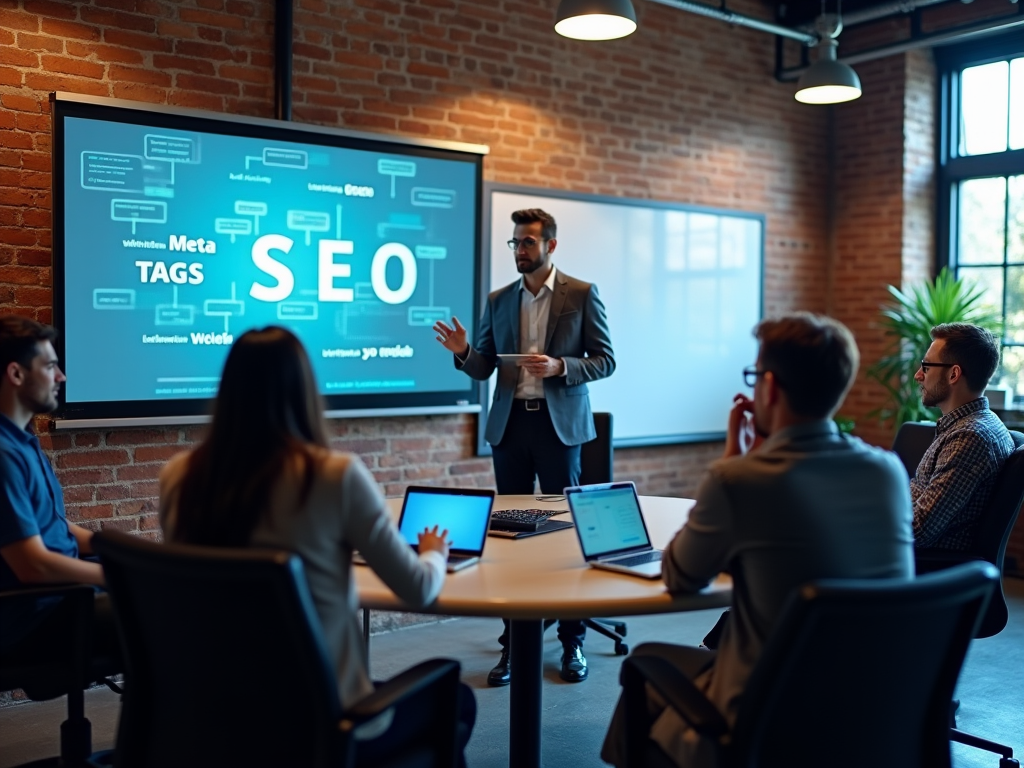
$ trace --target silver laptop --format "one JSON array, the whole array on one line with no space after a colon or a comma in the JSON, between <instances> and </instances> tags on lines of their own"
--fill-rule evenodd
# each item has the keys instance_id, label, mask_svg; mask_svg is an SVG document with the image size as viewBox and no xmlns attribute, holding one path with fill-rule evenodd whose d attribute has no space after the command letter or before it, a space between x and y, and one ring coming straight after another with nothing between
<instances>
[{"instance_id":1,"label":"silver laptop","mask_svg":"<svg viewBox=\"0 0 1024 768\"><path fill-rule=\"evenodd\" d=\"M591 567L610 570L651 579L660 578L662 551L652 547L633 482L619 482L566 488L565 493L575 524L575 529L586 561Z\"/></svg>"}]
</instances>

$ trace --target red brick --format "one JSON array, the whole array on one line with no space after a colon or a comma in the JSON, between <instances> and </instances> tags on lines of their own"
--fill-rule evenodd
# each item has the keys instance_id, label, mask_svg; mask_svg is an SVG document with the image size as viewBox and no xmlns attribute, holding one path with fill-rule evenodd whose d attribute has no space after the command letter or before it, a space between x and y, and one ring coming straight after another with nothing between
<instances>
[{"instance_id":1,"label":"red brick","mask_svg":"<svg viewBox=\"0 0 1024 768\"><path fill-rule=\"evenodd\" d=\"M119 450L94 450L64 454L57 456L56 465L61 468L72 469L94 467L108 467L128 463L129 459L127 451Z\"/></svg>"},{"instance_id":2,"label":"red brick","mask_svg":"<svg viewBox=\"0 0 1024 768\"><path fill-rule=\"evenodd\" d=\"M84 58L94 58L99 61L115 62L140 65L144 63L144 57L140 52L124 47L91 43L87 44L70 41L66 43L66 51L68 55Z\"/></svg>"},{"instance_id":3,"label":"red brick","mask_svg":"<svg viewBox=\"0 0 1024 768\"><path fill-rule=\"evenodd\" d=\"M101 30L98 26L83 24L72 21L43 18L39 21L41 30L45 34L64 39L90 40L97 41L101 38Z\"/></svg>"},{"instance_id":4,"label":"red brick","mask_svg":"<svg viewBox=\"0 0 1024 768\"><path fill-rule=\"evenodd\" d=\"M113 64L109 66L110 79L125 83L139 83L165 87L169 87L172 82L171 76L164 72L145 68L129 67Z\"/></svg>"},{"instance_id":5,"label":"red brick","mask_svg":"<svg viewBox=\"0 0 1024 768\"><path fill-rule=\"evenodd\" d=\"M170 70L183 70L204 75L214 75L216 70L214 64L204 59L186 56L157 54L153 54L153 66L161 71Z\"/></svg>"},{"instance_id":6,"label":"red brick","mask_svg":"<svg viewBox=\"0 0 1024 768\"><path fill-rule=\"evenodd\" d=\"M229 80L188 74L176 74L175 79L175 85L179 88L218 94L237 95L239 91L238 84Z\"/></svg>"},{"instance_id":7,"label":"red brick","mask_svg":"<svg viewBox=\"0 0 1024 768\"><path fill-rule=\"evenodd\" d=\"M74 506L68 506L67 511L68 518L72 521L105 519L113 517L114 511L113 505L107 504L102 505Z\"/></svg>"},{"instance_id":8,"label":"red brick","mask_svg":"<svg viewBox=\"0 0 1024 768\"><path fill-rule=\"evenodd\" d=\"M118 482L134 482L141 481L145 482L157 479L163 464L147 464L124 466L118 467L116 472Z\"/></svg>"},{"instance_id":9,"label":"red brick","mask_svg":"<svg viewBox=\"0 0 1024 768\"><path fill-rule=\"evenodd\" d=\"M159 461L163 462L180 452L181 452L181 446L175 445L166 445L162 446L140 446L135 449L134 453L135 463L141 463Z\"/></svg>"}]
</instances>

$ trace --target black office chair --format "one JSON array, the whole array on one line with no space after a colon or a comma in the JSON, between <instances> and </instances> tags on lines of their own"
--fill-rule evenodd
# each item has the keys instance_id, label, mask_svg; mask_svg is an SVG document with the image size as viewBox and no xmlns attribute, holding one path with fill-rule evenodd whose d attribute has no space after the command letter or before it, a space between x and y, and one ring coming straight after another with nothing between
<instances>
[{"instance_id":1,"label":"black office chair","mask_svg":"<svg viewBox=\"0 0 1024 768\"><path fill-rule=\"evenodd\" d=\"M62 597L67 604L68 626L66 653L42 659L28 649L16 646L0 653L0 691L23 690L30 700L46 700L67 695L67 718L60 727L60 756L31 763L32 768L82 765L91 753L91 724L84 713L84 689L96 678L92 674L92 635L94 589L85 585L62 585L30 588L0 592L0 603L11 603L48 597Z\"/></svg>"},{"instance_id":2,"label":"black office chair","mask_svg":"<svg viewBox=\"0 0 1024 768\"><path fill-rule=\"evenodd\" d=\"M581 464L580 485L607 483L613 481L614 452L612 438L612 414L605 412L594 412L593 419L597 435L595 439L581 445ZM627 633L627 626L625 622L606 619L583 619L584 626L614 641L614 651L616 655L627 655L630 647L624 640ZM556 622L549 619L544 622L545 631Z\"/></svg>"},{"instance_id":3,"label":"black office chair","mask_svg":"<svg viewBox=\"0 0 1024 768\"><path fill-rule=\"evenodd\" d=\"M997 478L990 500L983 514L971 546L967 551L959 552L927 548L918 549L915 553L918 574L940 571L965 562L980 561L992 563L1002 575L1006 547L1024 501L1024 434L1011 430L1016 449L1007 459ZM975 634L976 639L990 637L1002 631L1008 620L1008 611L1000 579ZM984 739L956 729L954 716L950 738L954 741L1000 755L1000 768L1007 768L1018 765L1011 747Z\"/></svg>"},{"instance_id":4,"label":"black office chair","mask_svg":"<svg viewBox=\"0 0 1024 768\"><path fill-rule=\"evenodd\" d=\"M785 608L744 690L733 729L693 683L666 660L651 656L633 656L624 662L622 673L625 701L628 766L674 766L662 750L648 739L651 723L646 704L646 686L651 686L718 751L722 768L752 766L857 768L898 765L950 768L948 712L955 684L978 619L999 577L992 565L973 563L914 580L831 580L810 584L796 591Z\"/></svg>"},{"instance_id":5,"label":"black office chair","mask_svg":"<svg viewBox=\"0 0 1024 768\"><path fill-rule=\"evenodd\" d=\"M352 766L357 755L353 729L390 710L412 737L395 746L395 756L378 766L455 766L460 664L442 659L429 660L395 677L349 709L342 711L333 664L328 658L300 558L289 553L155 544L123 533L103 531L94 537L94 548L103 563L125 652L126 686L114 760L115 766L137 768L203 765L259 767Z\"/></svg>"},{"instance_id":6,"label":"black office chair","mask_svg":"<svg viewBox=\"0 0 1024 768\"><path fill-rule=\"evenodd\" d=\"M900 426L892 446L892 451L896 453L904 465L910 477L914 477L917 468L924 454L934 439L936 426L934 422L905 422Z\"/></svg>"},{"instance_id":7,"label":"black office chair","mask_svg":"<svg viewBox=\"0 0 1024 768\"><path fill-rule=\"evenodd\" d=\"M580 483L584 485L613 482L614 453L612 436L613 432L613 418L611 413L605 412L593 412L594 425L597 435L595 439L581 445L581 470ZM624 641L627 631L626 622L603 619L584 619L585 626L614 641L615 655L627 655L630 647Z\"/></svg>"}]
</instances>

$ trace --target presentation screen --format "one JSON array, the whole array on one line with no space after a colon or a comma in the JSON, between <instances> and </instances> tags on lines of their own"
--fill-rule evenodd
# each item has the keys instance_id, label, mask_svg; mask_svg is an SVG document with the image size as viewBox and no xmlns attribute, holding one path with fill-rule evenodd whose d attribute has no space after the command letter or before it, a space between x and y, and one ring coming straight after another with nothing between
<instances>
[{"instance_id":1,"label":"presentation screen","mask_svg":"<svg viewBox=\"0 0 1024 768\"><path fill-rule=\"evenodd\" d=\"M472 315L477 302L482 146L426 145L271 121L155 108L126 102L58 95L53 102L53 162L55 313L67 376L59 418L66 420L197 415L208 412L230 344L247 330L276 324L292 330L306 345L328 411L444 412L476 405L478 389L440 348L430 327L439 319Z\"/></svg>"},{"instance_id":2,"label":"presentation screen","mask_svg":"<svg viewBox=\"0 0 1024 768\"><path fill-rule=\"evenodd\" d=\"M751 332L762 316L764 218L757 214L632 199L488 184L485 196L489 274L485 290L493 290L519 279L513 255L505 242L513 235L512 211L539 207L553 215L557 223L557 243L551 259L556 268L571 276L595 284L606 307L616 366L613 376L588 385L593 410L612 412L615 446L634 446L722 439L734 394L746 391L740 372L755 361L758 346ZM480 451L488 450L480 437Z\"/></svg>"}]
</instances>

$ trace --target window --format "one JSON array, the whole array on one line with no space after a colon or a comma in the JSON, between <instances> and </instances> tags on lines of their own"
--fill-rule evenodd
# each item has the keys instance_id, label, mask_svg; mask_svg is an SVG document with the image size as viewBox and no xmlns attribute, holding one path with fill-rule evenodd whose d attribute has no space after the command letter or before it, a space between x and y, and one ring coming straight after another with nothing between
<instances>
[{"instance_id":1,"label":"window","mask_svg":"<svg viewBox=\"0 0 1024 768\"><path fill-rule=\"evenodd\" d=\"M942 112L941 116L939 222L940 264L949 264L959 276L973 281L984 288L986 302L1001 316L1003 323L1001 364L990 386L1010 389L1019 407L1024 405L1024 41L1005 38L939 52Z\"/></svg>"}]
</instances>

